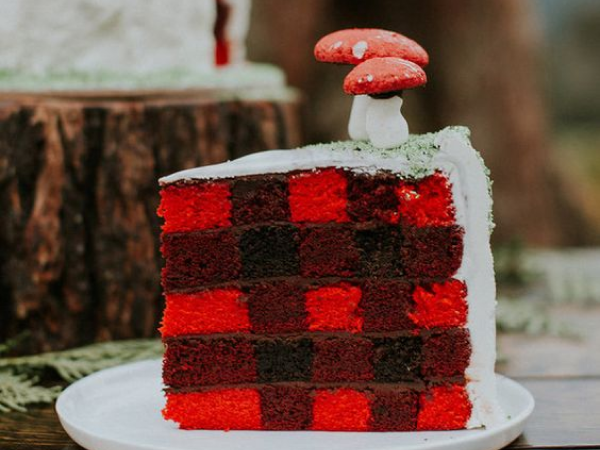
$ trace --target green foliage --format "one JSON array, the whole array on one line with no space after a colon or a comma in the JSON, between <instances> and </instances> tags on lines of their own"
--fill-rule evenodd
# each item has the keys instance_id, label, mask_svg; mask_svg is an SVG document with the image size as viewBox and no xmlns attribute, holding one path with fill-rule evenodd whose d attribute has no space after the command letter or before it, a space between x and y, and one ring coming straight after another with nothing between
<instances>
[{"instance_id":1,"label":"green foliage","mask_svg":"<svg viewBox=\"0 0 600 450\"><path fill-rule=\"evenodd\" d=\"M498 299L498 305L496 313L497 327L499 332L510 333L525 333L531 335L548 335L560 337L575 338L581 337L575 331L563 323L551 319L546 309L546 305L536 302L521 298L506 298L502 297Z\"/></svg>"},{"instance_id":2,"label":"green foliage","mask_svg":"<svg viewBox=\"0 0 600 450\"><path fill-rule=\"evenodd\" d=\"M516 239L494 249L496 279L498 290L498 305L496 313L498 331L506 333L523 333L531 335L548 335L571 338L579 337L579 335L563 323L552 318L547 310L552 306L547 300L549 296L549 278L555 284L564 285L560 275L564 272L565 264L564 251L555 252L560 261L558 270L548 271L548 257L540 256L540 252L525 248L522 241ZM561 298L560 303L567 303L569 298Z\"/></svg>"},{"instance_id":3,"label":"green foliage","mask_svg":"<svg viewBox=\"0 0 600 450\"><path fill-rule=\"evenodd\" d=\"M94 344L89 346L58 352L51 352L38 355L7 358L0 358L0 411L5 412L13 410L24 411L28 405L39 403L50 403L55 399L62 389L55 381L54 386L46 387L47 381L51 374L57 375L63 383L71 383L94 372L107 368L130 362L161 357L163 350L163 344L158 340L128 340ZM0 346L0 354L13 346L15 342L8 342Z\"/></svg>"},{"instance_id":4,"label":"green foliage","mask_svg":"<svg viewBox=\"0 0 600 450\"><path fill-rule=\"evenodd\" d=\"M61 386L47 387L37 385L39 378L34 376L29 376L25 374L16 374L8 370L0 370L0 412L18 411L22 412L26 412L26 406L31 404L50 403L58 396L61 390Z\"/></svg>"},{"instance_id":5,"label":"green foliage","mask_svg":"<svg viewBox=\"0 0 600 450\"><path fill-rule=\"evenodd\" d=\"M496 279L499 289L510 290L530 287L530 284L536 280L536 274L531 269L527 267L526 252L523 242L517 239L515 239L507 243L494 249L494 255Z\"/></svg>"}]
</instances>

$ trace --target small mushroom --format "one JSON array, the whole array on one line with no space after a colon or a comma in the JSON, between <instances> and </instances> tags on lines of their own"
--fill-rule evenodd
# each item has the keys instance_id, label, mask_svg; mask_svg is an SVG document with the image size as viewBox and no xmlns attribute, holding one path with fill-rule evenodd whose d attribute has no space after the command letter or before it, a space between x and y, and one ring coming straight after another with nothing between
<instances>
[{"instance_id":1,"label":"small mushroom","mask_svg":"<svg viewBox=\"0 0 600 450\"><path fill-rule=\"evenodd\" d=\"M331 33L323 37L316 45L314 51L315 57L318 61L331 63L356 65L373 58L390 57L395 57L410 61L422 67L426 66L429 62L429 57L426 51L415 41L399 33L380 29L346 29ZM355 95L351 110L348 131L351 138L357 140L367 140L368 136L366 128L366 114L372 99L366 95Z\"/></svg>"},{"instance_id":2,"label":"small mushroom","mask_svg":"<svg viewBox=\"0 0 600 450\"><path fill-rule=\"evenodd\" d=\"M402 98L402 91L424 85L427 81L426 75L422 68L416 64L400 58L392 57L370 59L358 65L349 73L344 82L344 91L349 94L357 96L370 96L371 99L365 107L366 111L365 129L367 138L378 148L392 148L400 145L408 139L408 124L401 114Z\"/></svg>"}]
</instances>

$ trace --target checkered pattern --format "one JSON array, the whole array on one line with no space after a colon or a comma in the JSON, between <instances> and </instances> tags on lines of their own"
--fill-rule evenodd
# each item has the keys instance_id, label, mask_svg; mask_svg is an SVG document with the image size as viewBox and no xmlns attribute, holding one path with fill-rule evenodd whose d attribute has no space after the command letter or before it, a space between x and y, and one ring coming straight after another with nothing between
<instances>
[{"instance_id":1,"label":"checkered pattern","mask_svg":"<svg viewBox=\"0 0 600 450\"><path fill-rule=\"evenodd\" d=\"M163 276L166 304L161 331L167 346L164 364L164 380L169 389L165 417L177 420L183 428L391 430L464 428L471 407L464 391L464 371L470 359L470 341L465 327L467 315L466 285L452 278L461 263L463 229L456 225L450 185L441 172L417 181L405 181L391 174L363 175L332 168L286 174L177 184L164 187L159 214L165 218L162 251L166 261ZM462 408L460 414L439 412L440 406L450 399ZM199 411L207 408L220 414L205 415Z\"/></svg>"}]
</instances>

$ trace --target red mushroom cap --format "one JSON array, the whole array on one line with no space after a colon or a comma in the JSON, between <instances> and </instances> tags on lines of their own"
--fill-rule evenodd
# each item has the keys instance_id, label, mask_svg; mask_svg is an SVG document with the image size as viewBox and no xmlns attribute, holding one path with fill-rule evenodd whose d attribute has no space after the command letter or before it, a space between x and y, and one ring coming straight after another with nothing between
<instances>
[{"instance_id":1,"label":"red mushroom cap","mask_svg":"<svg viewBox=\"0 0 600 450\"><path fill-rule=\"evenodd\" d=\"M346 29L334 32L323 37L316 45L314 50L315 58L319 61L324 62L355 65L372 58L387 57L396 57L411 61L424 68L429 62L429 57L427 53L419 44L403 35L398 33L380 29Z\"/></svg>"},{"instance_id":2,"label":"red mushroom cap","mask_svg":"<svg viewBox=\"0 0 600 450\"><path fill-rule=\"evenodd\" d=\"M383 58L375 58L368 60L357 66L347 75L344 81L344 90L347 94L358 95L374 95L400 91L424 85L427 81L427 77L423 69L416 64L400 58L392 57L387 57Z\"/></svg>"}]
</instances>

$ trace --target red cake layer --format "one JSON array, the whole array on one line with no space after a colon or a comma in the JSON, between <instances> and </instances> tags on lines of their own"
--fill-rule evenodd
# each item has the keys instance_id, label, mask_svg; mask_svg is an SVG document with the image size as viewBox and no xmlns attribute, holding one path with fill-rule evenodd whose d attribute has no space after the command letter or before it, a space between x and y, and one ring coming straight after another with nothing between
<instances>
[{"instance_id":1,"label":"red cake layer","mask_svg":"<svg viewBox=\"0 0 600 450\"><path fill-rule=\"evenodd\" d=\"M354 387L322 388L300 383L288 385L262 385L250 388L219 389L201 392L167 393L167 404L163 412L164 418L177 421L183 429L202 429L309 430L346 431L411 431L419 429L432 429L447 430L464 428L470 415L471 407L463 385L434 386L424 390L405 387L376 386L365 384Z\"/></svg>"},{"instance_id":2,"label":"red cake layer","mask_svg":"<svg viewBox=\"0 0 600 450\"><path fill-rule=\"evenodd\" d=\"M232 207L229 183L224 181L197 183L181 186L175 185L167 186L161 190L161 202L158 213L164 219L163 232L191 231L230 226L231 211Z\"/></svg>"},{"instance_id":3,"label":"red cake layer","mask_svg":"<svg viewBox=\"0 0 600 450\"><path fill-rule=\"evenodd\" d=\"M349 220L347 212L347 181L346 174L336 169L321 169L323 170L307 171L292 175L289 179L289 201L292 221L297 222L323 223L328 222L345 222Z\"/></svg>"},{"instance_id":4,"label":"red cake layer","mask_svg":"<svg viewBox=\"0 0 600 450\"><path fill-rule=\"evenodd\" d=\"M453 205L452 198L451 186L445 176L438 172L431 176L425 178L416 182L401 182L396 191L399 201L399 213L404 223L421 227L428 226L448 226L455 223L455 209Z\"/></svg>"},{"instance_id":5,"label":"red cake layer","mask_svg":"<svg viewBox=\"0 0 600 450\"><path fill-rule=\"evenodd\" d=\"M416 325L427 328L438 327L460 327L466 324L467 318L466 285L462 282L458 280L451 280L441 283L433 283L429 285L416 286L412 296L416 306L409 316Z\"/></svg>"},{"instance_id":6,"label":"red cake layer","mask_svg":"<svg viewBox=\"0 0 600 450\"><path fill-rule=\"evenodd\" d=\"M289 336L258 336L245 334L174 338L167 341L163 370L165 385L176 388L239 383L306 381L321 382L368 381L385 383L461 377L470 360L470 344L467 330L458 328L446 330L426 331L420 334L406 333L369 334L311 333Z\"/></svg>"},{"instance_id":7,"label":"red cake layer","mask_svg":"<svg viewBox=\"0 0 600 450\"><path fill-rule=\"evenodd\" d=\"M362 293L360 288L347 283L340 283L336 285L326 286L305 292L306 300L305 306L307 311L307 319L308 329L312 331L327 331L344 330L354 332L358 332L362 330L363 321L362 316L362 311L359 307Z\"/></svg>"},{"instance_id":8,"label":"red cake layer","mask_svg":"<svg viewBox=\"0 0 600 450\"><path fill-rule=\"evenodd\" d=\"M257 334L287 333L313 331L381 332L411 330L422 328L448 328L465 326L467 315L466 288L463 282L452 279L438 283L429 282L418 284L392 279L351 279L347 281L314 283L304 278L290 278L284 281L263 281L196 292L167 294L161 332L164 337L195 334L202 335L213 333L250 332Z\"/></svg>"},{"instance_id":9,"label":"red cake layer","mask_svg":"<svg viewBox=\"0 0 600 450\"><path fill-rule=\"evenodd\" d=\"M317 430L323 430L366 431L369 429L371 414L371 409L369 400L366 393L346 388L341 388L336 390L317 390L314 394L312 407L313 419L311 428Z\"/></svg>"},{"instance_id":10,"label":"red cake layer","mask_svg":"<svg viewBox=\"0 0 600 450\"><path fill-rule=\"evenodd\" d=\"M215 289L197 293L181 294L167 294L166 299L166 306L164 311L161 332L163 336L202 334L230 332L248 332L251 328L251 324L247 305L242 291L234 288L227 289Z\"/></svg>"},{"instance_id":11,"label":"red cake layer","mask_svg":"<svg viewBox=\"0 0 600 450\"><path fill-rule=\"evenodd\" d=\"M444 430L464 428L471 414L472 406L465 388L462 386L441 386L430 389L426 394L420 396L419 413L417 427L418 430Z\"/></svg>"},{"instance_id":12,"label":"red cake layer","mask_svg":"<svg viewBox=\"0 0 600 450\"><path fill-rule=\"evenodd\" d=\"M262 429L261 416L262 415L260 393L254 389L222 389L203 393L167 394L167 403L163 411L164 418L176 421L182 429L209 429L224 430L247 429Z\"/></svg>"}]
</instances>

